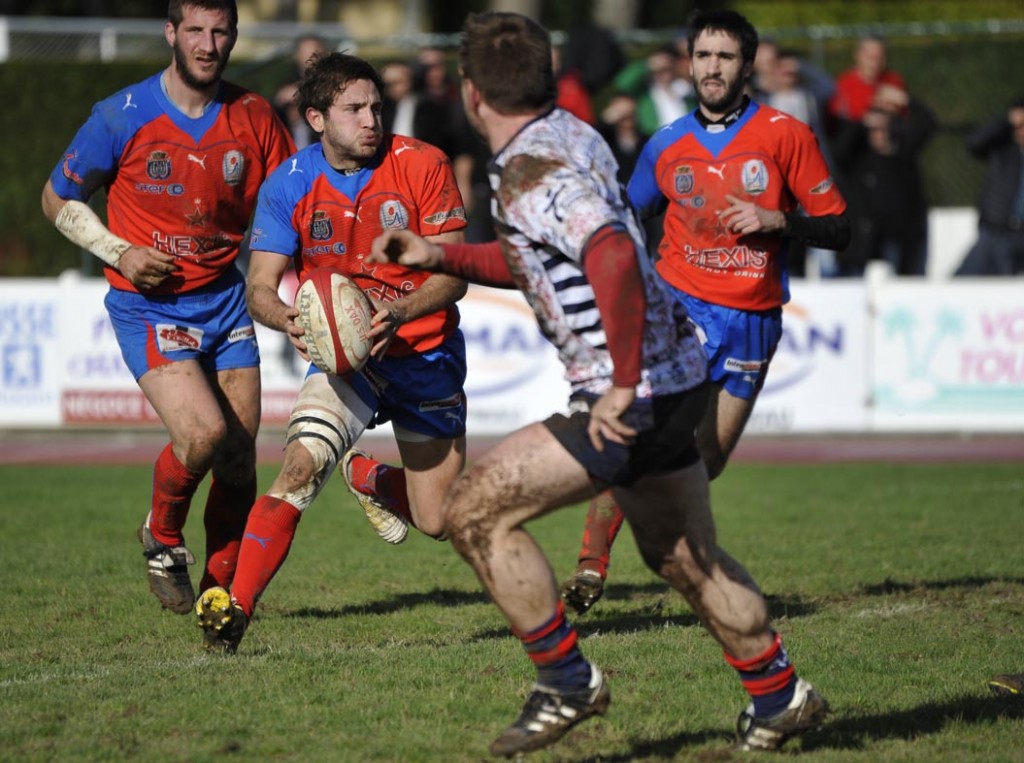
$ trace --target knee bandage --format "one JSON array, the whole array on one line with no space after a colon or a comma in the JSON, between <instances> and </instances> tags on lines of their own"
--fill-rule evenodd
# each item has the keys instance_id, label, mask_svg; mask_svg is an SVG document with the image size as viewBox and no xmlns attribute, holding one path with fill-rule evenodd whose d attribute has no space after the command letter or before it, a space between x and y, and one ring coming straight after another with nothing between
<instances>
[{"instance_id":1,"label":"knee bandage","mask_svg":"<svg viewBox=\"0 0 1024 763\"><path fill-rule=\"evenodd\" d=\"M297 441L309 454L313 460L312 475L305 485L289 490L286 494L279 497L296 506L300 511L304 511L314 500L339 461L341 456L350 445L339 420L327 412L319 409L294 410L287 431L287 445Z\"/></svg>"}]
</instances>

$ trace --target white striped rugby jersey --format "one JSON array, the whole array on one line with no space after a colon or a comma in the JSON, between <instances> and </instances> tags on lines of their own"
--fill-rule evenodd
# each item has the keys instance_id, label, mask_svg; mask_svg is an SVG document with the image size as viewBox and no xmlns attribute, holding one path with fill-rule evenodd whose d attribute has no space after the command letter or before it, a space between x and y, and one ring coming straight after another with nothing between
<instances>
[{"instance_id":1,"label":"white striped rugby jersey","mask_svg":"<svg viewBox=\"0 0 1024 763\"><path fill-rule=\"evenodd\" d=\"M616 177L617 163L603 138L590 126L559 108L527 124L492 160L488 168L495 226L512 274L536 314L542 332L557 348L573 392L604 393L611 385L612 364L594 294L582 268L582 252L591 235L607 224L620 224L634 239L645 284L647 311L643 341L642 379L636 390L638 399L680 392L698 385L706 376L706 358L681 306L669 295L646 253L644 235Z\"/></svg>"}]
</instances>

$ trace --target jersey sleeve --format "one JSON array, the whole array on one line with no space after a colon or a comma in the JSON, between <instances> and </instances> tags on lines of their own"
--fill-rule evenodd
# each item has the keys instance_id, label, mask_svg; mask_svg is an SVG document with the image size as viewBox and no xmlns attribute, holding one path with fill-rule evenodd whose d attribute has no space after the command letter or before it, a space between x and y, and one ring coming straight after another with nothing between
<instances>
[{"instance_id":1,"label":"jersey sleeve","mask_svg":"<svg viewBox=\"0 0 1024 763\"><path fill-rule=\"evenodd\" d=\"M808 215L814 217L826 215L840 214L846 209L846 204L833 178L822 154L816 137L811 128L791 120L788 125L791 129L788 156L784 168L786 183L796 199Z\"/></svg>"},{"instance_id":2,"label":"jersey sleeve","mask_svg":"<svg viewBox=\"0 0 1024 763\"><path fill-rule=\"evenodd\" d=\"M450 231L460 230L466 227L466 215L464 206L450 162L446 156L438 150L432 148L416 153L410 152L409 161L414 163L410 179L420 216L418 223L419 233L424 236L438 235Z\"/></svg>"},{"instance_id":3,"label":"jersey sleeve","mask_svg":"<svg viewBox=\"0 0 1024 763\"><path fill-rule=\"evenodd\" d=\"M631 203L638 211L641 219L648 219L658 216L667 202L657 185L656 174L656 166L658 157L660 153L659 149L654 145L655 141L648 141L642 150L627 185L627 193Z\"/></svg>"},{"instance_id":4,"label":"jersey sleeve","mask_svg":"<svg viewBox=\"0 0 1024 763\"><path fill-rule=\"evenodd\" d=\"M294 194L289 193L282 172L275 172L264 184L260 191L254 216L250 240L250 249L254 251L268 251L292 257L298 252L300 244L298 231L292 220L295 207Z\"/></svg>"},{"instance_id":5,"label":"jersey sleeve","mask_svg":"<svg viewBox=\"0 0 1024 763\"><path fill-rule=\"evenodd\" d=\"M544 159L520 155L511 159L504 168L499 196L504 212L505 222L531 239L557 249L571 260L581 264L583 249L590 238L600 227L621 219L609 203L596 192L592 181L579 175L564 165Z\"/></svg>"},{"instance_id":6,"label":"jersey sleeve","mask_svg":"<svg viewBox=\"0 0 1024 763\"><path fill-rule=\"evenodd\" d=\"M86 201L116 174L119 158L124 147L123 137L111 129L100 105L97 105L75 135L60 161L52 171L50 177L51 184L58 197L67 200Z\"/></svg>"}]
</instances>

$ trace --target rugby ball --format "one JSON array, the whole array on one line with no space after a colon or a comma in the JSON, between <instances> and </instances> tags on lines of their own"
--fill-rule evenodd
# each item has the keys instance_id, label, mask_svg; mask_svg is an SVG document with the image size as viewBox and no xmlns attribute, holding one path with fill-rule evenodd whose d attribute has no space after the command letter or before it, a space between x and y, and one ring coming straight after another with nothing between
<instances>
[{"instance_id":1,"label":"rugby ball","mask_svg":"<svg viewBox=\"0 0 1024 763\"><path fill-rule=\"evenodd\" d=\"M354 282L339 272L327 267L315 268L306 275L297 292L294 305L299 312L294 322L306 331L302 338L312 361L316 367L327 373L343 376L358 372L367 362L373 342L369 335L373 310L370 300Z\"/></svg>"}]
</instances>

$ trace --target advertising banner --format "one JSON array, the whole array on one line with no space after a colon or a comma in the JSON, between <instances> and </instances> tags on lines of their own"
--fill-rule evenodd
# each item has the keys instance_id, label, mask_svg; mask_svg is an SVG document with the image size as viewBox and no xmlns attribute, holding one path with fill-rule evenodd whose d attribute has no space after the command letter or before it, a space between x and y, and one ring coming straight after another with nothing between
<instances>
[{"instance_id":1,"label":"advertising banner","mask_svg":"<svg viewBox=\"0 0 1024 763\"><path fill-rule=\"evenodd\" d=\"M541 335L534 313L518 291L471 286L468 294L459 304L467 347L467 370L468 432L478 434L503 434L568 408L569 385L564 378L564 369L553 346Z\"/></svg>"},{"instance_id":2,"label":"advertising banner","mask_svg":"<svg viewBox=\"0 0 1024 763\"><path fill-rule=\"evenodd\" d=\"M36 279L0 282L0 424L11 427L28 426L52 426L60 423L59 399L61 388L60 364L64 347L61 306L52 280Z\"/></svg>"},{"instance_id":3,"label":"advertising banner","mask_svg":"<svg viewBox=\"0 0 1024 763\"><path fill-rule=\"evenodd\" d=\"M874 291L874 311L876 318L873 341L874 354L872 392L874 428L884 431L949 430L1011 431L1024 429L1024 283L1019 279L958 279L954 286L938 286L928 282L904 283L886 280Z\"/></svg>"},{"instance_id":4,"label":"advertising banner","mask_svg":"<svg viewBox=\"0 0 1024 763\"><path fill-rule=\"evenodd\" d=\"M866 425L867 365L866 287L860 281L823 283L796 281L791 286L792 298L783 311L783 335L748 425L746 431L765 433L848 431L863 431Z\"/></svg>"},{"instance_id":5,"label":"advertising banner","mask_svg":"<svg viewBox=\"0 0 1024 763\"><path fill-rule=\"evenodd\" d=\"M753 433L885 432L949 431L996 432L1024 430L1024 288L1020 279L958 279L947 284L914 279L793 282L792 299L784 311L784 333L747 430ZM0 428L159 426L159 421L124 364L103 303L107 282L70 273L57 279L11 279L0 281ZM467 347L468 433L498 436L567 408L568 388L554 348L541 336L531 309L518 291L473 287L459 304ZM285 425L307 367L282 334L256 325L262 356L263 426ZM283 284L282 297L289 300L295 284ZM390 435L390 427L383 427L368 436Z\"/></svg>"}]
</instances>

